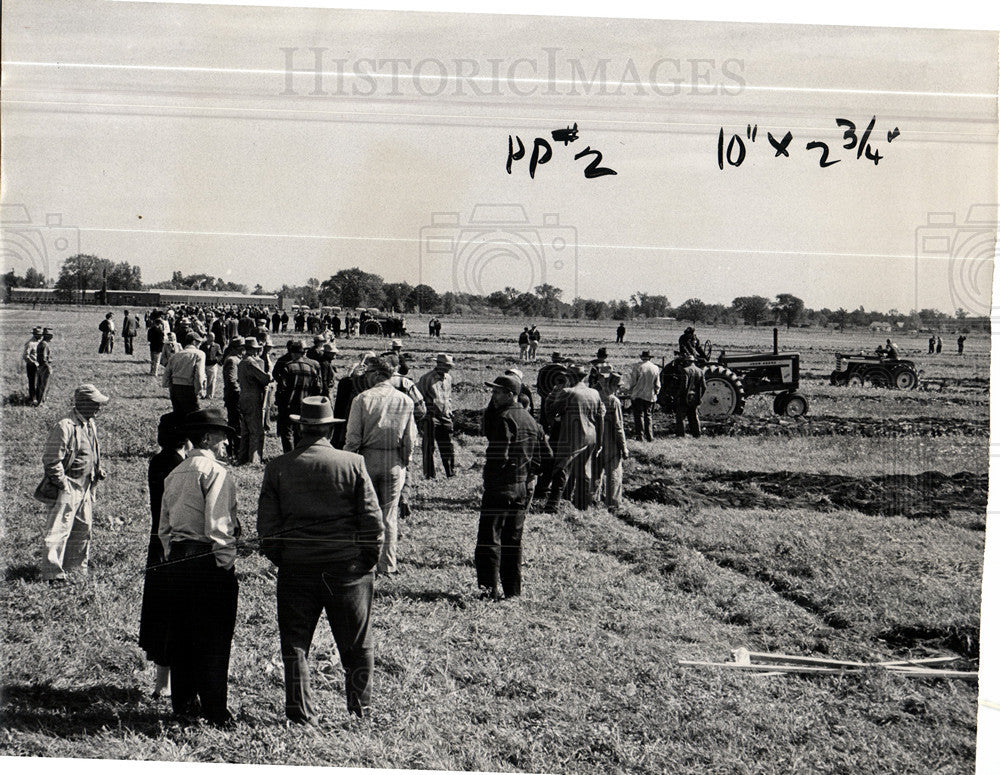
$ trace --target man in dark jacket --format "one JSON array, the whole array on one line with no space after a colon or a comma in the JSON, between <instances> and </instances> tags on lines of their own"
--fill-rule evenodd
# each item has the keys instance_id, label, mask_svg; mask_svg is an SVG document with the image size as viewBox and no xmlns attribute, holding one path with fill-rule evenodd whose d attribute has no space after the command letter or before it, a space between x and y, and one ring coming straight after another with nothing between
<instances>
[{"instance_id":1,"label":"man in dark jacket","mask_svg":"<svg viewBox=\"0 0 1000 775\"><path fill-rule=\"evenodd\" d=\"M307 657L319 615L326 612L346 676L347 711L361 717L370 716L374 645L370 626L374 581L373 569L379 557L383 540L382 513L362 456L334 449L328 440L336 421L328 397L303 398L301 414L291 417L300 427L301 439L295 449L271 461L265 469L259 501L257 527L263 553L278 567L277 594L278 627L285 670L286 716L294 722L312 723L316 712L311 698Z\"/></svg>"},{"instance_id":2,"label":"man in dark jacket","mask_svg":"<svg viewBox=\"0 0 1000 775\"><path fill-rule=\"evenodd\" d=\"M701 429L698 408L706 390L706 386L703 369L697 366L693 355L688 353L681 356L683 368L676 383L677 391L674 402L676 422L676 432L678 437L685 437L685 418L688 423L688 429L693 437L698 438L701 434Z\"/></svg>"},{"instance_id":3,"label":"man in dark jacket","mask_svg":"<svg viewBox=\"0 0 1000 775\"><path fill-rule=\"evenodd\" d=\"M305 357L303 343L298 339L287 341L287 354L278 359L273 371L273 377L276 383L275 401L278 410L277 431L284 452L290 452L298 442L298 427L293 425L289 417L294 414L299 414L302 400L306 397L319 395L322 391L323 382L319 363L312 359Z\"/></svg>"},{"instance_id":4,"label":"man in dark jacket","mask_svg":"<svg viewBox=\"0 0 1000 775\"><path fill-rule=\"evenodd\" d=\"M227 424L235 430L230 456L234 461L238 459L241 446L240 397L240 390L238 374L238 368L244 352L244 341L242 337L237 336L230 339L223 356L222 374L223 386L223 399L227 414Z\"/></svg>"},{"instance_id":5,"label":"man in dark jacket","mask_svg":"<svg viewBox=\"0 0 1000 775\"><path fill-rule=\"evenodd\" d=\"M506 598L521 594L521 540L528 501L527 480L538 471L541 455L539 440L542 436L537 424L517 400L522 382L512 375L505 374L485 384L494 391L484 416L484 429L487 439L486 460L483 471L484 488L477 541L474 556L478 584L485 598L499 599L501 585Z\"/></svg>"},{"instance_id":6,"label":"man in dark jacket","mask_svg":"<svg viewBox=\"0 0 1000 775\"><path fill-rule=\"evenodd\" d=\"M132 355L134 352L134 340L136 336L139 323L138 317L130 314L128 310L125 309L122 324L122 336L124 343L125 355Z\"/></svg>"}]
</instances>

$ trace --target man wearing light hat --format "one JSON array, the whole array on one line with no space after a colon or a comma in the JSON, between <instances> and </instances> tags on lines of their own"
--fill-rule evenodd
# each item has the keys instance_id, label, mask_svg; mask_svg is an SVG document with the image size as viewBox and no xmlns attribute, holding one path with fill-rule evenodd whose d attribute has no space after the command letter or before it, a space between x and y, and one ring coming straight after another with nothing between
<instances>
[{"instance_id":1,"label":"man wearing light hat","mask_svg":"<svg viewBox=\"0 0 1000 775\"><path fill-rule=\"evenodd\" d=\"M509 598L521 594L521 540L529 496L527 482L538 470L542 458L538 440L544 438L537 424L516 398L521 392L521 381L516 376L506 373L484 385L494 391L484 414L483 427L487 439L486 460L483 470L484 489L474 558L478 583L484 598L499 599L502 595Z\"/></svg>"},{"instance_id":2,"label":"man wearing light hat","mask_svg":"<svg viewBox=\"0 0 1000 775\"><path fill-rule=\"evenodd\" d=\"M63 581L72 573L87 575L91 540L93 491L98 481L105 478L100 459L100 450L94 417L109 399L92 384L82 384L74 391L72 411L52 428L46 441L42 459L45 477L35 496L50 506L44 536L41 578L50 582Z\"/></svg>"},{"instance_id":3,"label":"man wearing light hat","mask_svg":"<svg viewBox=\"0 0 1000 775\"><path fill-rule=\"evenodd\" d=\"M631 398L635 438L640 441L653 441L652 422L652 409L660 390L660 370L651 361L651 354L649 350L645 350L641 353L639 363L635 364L632 369L628 389Z\"/></svg>"},{"instance_id":4,"label":"man wearing light hat","mask_svg":"<svg viewBox=\"0 0 1000 775\"><path fill-rule=\"evenodd\" d=\"M378 574L392 574L397 572L396 553L398 508L407 470L417 437L413 401L390 382L396 368L395 359L385 356L373 359L368 364L365 379L366 389L355 397L351 405L347 423L344 450L362 455L379 499L385 538L378 564Z\"/></svg>"},{"instance_id":5,"label":"man wearing light hat","mask_svg":"<svg viewBox=\"0 0 1000 775\"><path fill-rule=\"evenodd\" d=\"M22 359L24 361L26 370L28 387L28 398L30 403L35 404L37 398L36 393L37 365L37 347L43 336L43 331L42 327L35 327L32 331L32 336L26 342L23 348Z\"/></svg>"},{"instance_id":6,"label":"man wearing light hat","mask_svg":"<svg viewBox=\"0 0 1000 775\"><path fill-rule=\"evenodd\" d=\"M239 403L241 420L240 431L240 452L238 458L239 463L256 462L263 462L264 444L264 402L271 377L260 354L262 347L261 343L254 337L247 337L244 341L245 356L240 362L237 368L237 375L240 391Z\"/></svg>"},{"instance_id":7,"label":"man wearing light hat","mask_svg":"<svg viewBox=\"0 0 1000 775\"><path fill-rule=\"evenodd\" d=\"M206 386L206 354L199 348L202 338L196 333L192 332L185 335L184 348L171 356L165 367L162 384L169 389L171 403L175 412L185 414L199 410L199 397L204 397Z\"/></svg>"},{"instance_id":8,"label":"man wearing light hat","mask_svg":"<svg viewBox=\"0 0 1000 775\"><path fill-rule=\"evenodd\" d=\"M455 360L446 353L438 353L434 369L424 374L417 382L417 388L424 399L427 411L424 421L424 435L422 444L424 477L435 478L434 453L435 442L440 451L443 468L447 477L454 476L454 449L452 439L453 422L451 397L452 387L452 377L450 373Z\"/></svg>"},{"instance_id":9,"label":"man wearing light hat","mask_svg":"<svg viewBox=\"0 0 1000 775\"><path fill-rule=\"evenodd\" d=\"M334 449L329 440L334 426L344 420L335 419L331 402L325 395L302 400L301 413L290 418L300 426L301 439L294 450L270 461L265 469L259 500L257 530L261 540L261 550L278 568L277 593L277 615L285 679L285 714L292 722L311 723L317 712L310 693L308 654L319 615L325 610L346 675L346 696L348 712L363 717L370 715L374 642L370 628L375 566L380 556L383 539L382 512L362 455Z\"/></svg>"}]
</instances>

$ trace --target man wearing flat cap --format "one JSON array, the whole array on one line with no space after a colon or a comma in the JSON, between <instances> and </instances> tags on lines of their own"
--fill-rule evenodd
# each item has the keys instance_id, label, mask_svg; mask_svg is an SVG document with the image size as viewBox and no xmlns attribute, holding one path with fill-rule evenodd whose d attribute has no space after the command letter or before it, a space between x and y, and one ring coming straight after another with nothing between
<instances>
[{"instance_id":1,"label":"man wearing flat cap","mask_svg":"<svg viewBox=\"0 0 1000 775\"><path fill-rule=\"evenodd\" d=\"M167 362L163 377L163 386L169 389L173 411L184 414L199 410L199 397L204 397L206 386L206 355L199 347L202 339L196 332L186 333L183 349L173 354Z\"/></svg>"},{"instance_id":2,"label":"man wearing flat cap","mask_svg":"<svg viewBox=\"0 0 1000 775\"><path fill-rule=\"evenodd\" d=\"M451 394L452 390L452 377L450 373L455 360L446 353L438 353L434 369L421 376L417 383L417 388L424 399L427 412L424 421L424 433L422 445L423 459L423 471L426 478L435 478L434 449L436 443L440 453L443 467L447 477L455 476L454 449L452 439L453 424Z\"/></svg>"},{"instance_id":3,"label":"man wearing flat cap","mask_svg":"<svg viewBox=\"0 0 1000 775\"><path fill-rule=\"evenodd\" d=\"M640 361L632 367L628 390L631 398L635 438L639 441L653 441L652 420L652 410L660 389L660 371L651 360L652 356L649 350L644 350L640 356Z\"/></svg>"},{"instance_id":4,"label":"man wearing flat cap","mask_svg":"<svg viewBox=\"0 0 1000 775\"><path fill-rule=\"evenodd\" d=\"M25 364L28 388L28 399L30 403L35 404L37 399L36 392L37 366L37 347L43 336L43 331L42 327L35 327L32 331L31 337L25 342L22 353L22 359Z\"/></svg>"},{"instance_id":5,"label":"man wearing flat cap","mask_svg":"<svg viewBox=\"0 0 1000 775\"><path fill-rule=\"evenodd\" d=\"M270 461L265 469L258 505L258 528L262 551L278 568L277 593L277 616L285 678L285 715L294 722L311 723L317 714L310 692L308 654L318 619L324 609L346 674L346 697L348 712L363 717L370 715L374 641L370 628L375 566L379 559L383 540L382 513L362 455L335 449L329 440L337 420L327 396L303 398L301 412L291 419L300 425L301 438L295 449Z\"/></svg>"},{"instance_id":6,"label":"man wearing flat cap","mask_svg":"<svg viewBox=\"0 0 1000 775\"><path fill-rule=\"evenodd\" d=\"M82 384L74 391L72 411L52 428L46 441L42 459L46 477L35 496L50 505L43 541L42 578L50 582L65 581L70 574L86 575L88 571L92 526L92 506L96 484L105 477L100 458L100 449L94 417L109 399L92 384Z\"/></svg>"},{"instance_id":7,"label":"man wearing flat cap","mask_svg":"<svg viewBox=\"0 0 1000 775\"><path fill-rule=\"evenodd\" d=\"M506 373L484 385L492 390L491 399L484 413L483 427L487 440L486 459L483 471L484 489L474 558L478 584L485 598L498 599L502 596L510 598L521 594L521 539L529 499L528 482L538 471L543 453L544 436L538 425L518 400L522 384L518 377Z\"/></svg>"},{"instance_id":8,"label":"man wearing flat cap","mask_svg":"<svg viewBox=\"0 0 1000 775\"><path fill-rule=\"evenodd\" d=\"M236 619L238 587L234 569L241 526L237 512L237 486L230 471L222 462L233 433L221 409L212 407L187 414L181 430L193 446L185 458L165 477L158 531L167 564L168 592L168 633L166 650L171 672L171 696L174 713L180 717L204 716L211 724L226 725L232 718L227 706L229 660Z\"/></svg>"},{"instance_id":9,"label":"man wearing flat cap","mask_svg":"<svg viewBox=\"0 0 1000 775\"><path fill-rule=\"evenodd\" d=\"M601 449L603 435L605 408L598 392L584 383L591 370L582 364L571 366L568 385L553 398L551 411L559 420L559 435L554 444L554 469L546 510L554 512L568 482L571 487L573 504L577 509L584 510L590 506L592 497L591 473L593 456Z\"/></svg>"}]
</instances>

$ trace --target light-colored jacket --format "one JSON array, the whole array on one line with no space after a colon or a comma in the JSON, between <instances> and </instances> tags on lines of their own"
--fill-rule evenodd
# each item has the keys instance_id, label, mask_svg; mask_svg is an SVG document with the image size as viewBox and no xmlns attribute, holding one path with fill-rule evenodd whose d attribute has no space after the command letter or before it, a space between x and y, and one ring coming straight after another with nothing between
<instances>
[{"instance_id":1,"label":"light-colored jacket","mask_svg":"<svg viewBox=\"0 0 1000 775\"><path fill-rule=\"evenodd\" d=\"M411 399L392 385L390 381L383 381L357 395L352 402L346 429L345 451L360 453L368 459L371 454L398 453L400 465L406 467L409 463L417 436L414 418L414 405Z\"/></svg>"}]
</instances>

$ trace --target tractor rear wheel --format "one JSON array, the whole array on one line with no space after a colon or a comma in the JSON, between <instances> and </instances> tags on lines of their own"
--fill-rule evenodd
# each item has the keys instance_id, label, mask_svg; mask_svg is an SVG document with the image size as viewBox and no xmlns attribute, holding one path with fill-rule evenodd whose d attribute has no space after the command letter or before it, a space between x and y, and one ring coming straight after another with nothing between
<instances>
[{"instance_id":1,"label":"tractor rear wheel","mask_svg":"<svg viewBox=\"0 0 1000 775\"><path fill-rule=\"evenodd\" d=\"M899 366L893 373L894 384L896 388L906 390L914 389L917 385L918 380L916 373L909 368L904 366Z\"/></svg>"},{"instance_id":2,"label":"tractor rear wheel","mask_svg":"<svg viewBox=\"0 0 1000 775\"><path fill-rule=\"evenodd\" d=\"M706 389L700 408L700 416L710 419L733 415L742 414L745 406L746 397L743 385L738 375L729 369L719 365L709 365L704 370Z\"/></svg>"},{"instance_id":3,"label":"tractor rear wheel","mask_svg":"<svg viewBox=\"0 0 1000 775\"><path fill-rule=\"evenodd\" d=\"M367 320L361 327L360 333L366 335L371 335L376 336L382 334L382 328L378 321L372 320Z\"/></svg>"},{"instance_id":4,"label":"tractor rear wheel","mask_svg":"<svg viewBox=\"0 0 1000 775\"><path fill-rule=\"evenodd\" d=\"M894 381L891 374L888 369L880 366L874 366L864 372L864 381L874 387L886 388L894 386Z\"/></svg>"}]
</instances>

